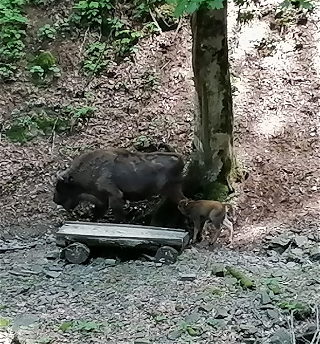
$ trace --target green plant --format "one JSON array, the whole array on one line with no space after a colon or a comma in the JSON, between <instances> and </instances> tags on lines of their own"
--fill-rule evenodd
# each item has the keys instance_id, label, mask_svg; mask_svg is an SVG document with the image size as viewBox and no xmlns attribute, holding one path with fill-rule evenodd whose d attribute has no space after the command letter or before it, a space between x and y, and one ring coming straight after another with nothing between
<instances>
[{"instance_id":1,"label":"green plant","mask_svg":"<svg viewBox=\"0 0 320 344\"><path fill-rule=\"evenodd\" d=\"M18 68L14 65L10 63L0 63L0 77L4 80L12 79L13 78L15 73L17 69Z\"/></svg>"},{"instance_id":2,"label":"green plant","mask_svg":"<svg viewBox=\"0 0 320 344\"><path fill-rule=\"evenodd\" d=\"M61 133L74 131L73 129L88 122L95 112L95 108L88 106L81 107L67 106L49 107L51 106L43 107L36 107L31 104L27 104L26 110L14 111L11 115L10 120L3 125L3 132L11 141L24 143L40 135L50 135L54 132Z\"/></svg>"},{"instance_id":3,"label":"green plant","mask_svg":"<svg viewBox=\"0 0 320 344\"><path fill-rule=\"evenodd\" d=\"M38 34L39 38L43 40L46 39L54 40L55 38L56 33L56 29L52 26L49 24L45 24L44 26L40 28Z\"/></svg>"},{"instance_id":4,"label":"green plant","mask_svg":"<svg viewBox=\"0 0 320 344\"><path fill-rule=\"evenodd\" d=\"M100 27L103 23L105 16L106 18L108 13L114 9L114 5L112 0L98 0L94 1L90 0L81 0L74 5L75 12L73 16L73 21L76 23L92 27Z\"/></svg>"},{"instance_id":5,"label":"green plant","mask_svg":"<svg viewBox=\"0 0 320 344\"><path fill-rule=\"evenodd\" d=\"M31 66L30 65L29 71L34 78L37 79L43 79L49 76L59 77L60 75L60 70L57 66L55 57L49 52L42 52L34 58L34 59Z\"/></svg>"},{"instance_id":6,"label":"green plant","mask_svg":"<svg viewBox=\"0 0 320 344\"><path fill-rule=\"evenodd\" d=\"M68 330L84 332L94 332L99 330L101 326L101 324L98 324L92 321L83 321L77 320L79 321L71 321L65 322L60 325L60 330L62 330L64 332L68 331Z\"/></svg>"},{"instance_id":7,"label":"green plant","mask_svg":"<svg viewBox=\"0 0 320 344\"><path fill-rule=\"evenodd\" d=\"M309 0L284 0L282 4L280 5L284 8L294 7L295 8L300 10L303 9L309 10L314 8L314 2Z\"/></svg>"},{"instance_id":8,"label":"green plant","mask_svg":"<svg viewBox=\"0 0 320 344\"><path fill-rule=\"evenodd\" d=\"M10 323L10 320L5 318L1 318L0 321L0 328L3 327L8 327Z\"/></svg>"},{"instance_id":9,"label":"green plant","mask_svg":"<svg viewBox=\"0 0 320 344\"><path fill-rule=\"evenodd\" d=\"M125 57L137 51L137 48L136 43L137 45L139 39L142 35L143 34L139 31L135 31L127 29L123 29L115 32L115 45L116 51L118 56L123 57Z\"/></svg>"},{"instance_id":10,"label":"green plant","mask_svg":"<svg viewBox=\"0 0 320 344\"><path fill-rule=\"evenodd\" d=\"M89 44L85 52L85 57L82 68L83 68L84 72L85 75L89 75L92 74L96 75L98 74L108 65L109 61L106 57L106 52L107 54L106 47L107 49L106 43L96 42Z\"/></svg>"},{"instance_id":11,"label":"green plant","mask_svg":"<svg viewBox=\"0 0 320 344\"><path fill-rule=\"evenodd\" d=\"M155 71L146 71L142 76L141 81L144 90L150 90L154 91L158 88L159 84L159 77L156 73Z\"/></svg>"},{"instance_id":12,"label":"green plant","mask_svg":"<svg viewBox=\"0 0 320 344\"><path fill-rule=\"evenodd\" d=\"M301 320L305 319L311 315L311 309L309 305L308 304L304 302L294 301L284 301L279 304L279 307L287 313L292 313L296 319Z\"/></svg>"},{"instance_id":13,"label":"green plant","mask_svg":"<svg viewBox=\"0 0 320 344\"><path fill-rule=\"evenodd\" d=\"M145 18L149 18L150 14L150 10L157 6L162 5L165 3L165 0L135 0L134 3L134 18L145 19Z\"/></svg>"},{"instance_id":14,"label":"green plant","mask_svg":"<svg viewBox=\"0 0 320 344\"><path fill-rule=\"evenodd\" d=\"M2 79L11 79L14 75L16 71L14 64L16 62L25 55L24 49L25 47L23 40L26 34L26 26L27 20L25 16L23 7L27 1L23 0L1 0L0 5L0 75Z\"/></svg>"}]
</instances>

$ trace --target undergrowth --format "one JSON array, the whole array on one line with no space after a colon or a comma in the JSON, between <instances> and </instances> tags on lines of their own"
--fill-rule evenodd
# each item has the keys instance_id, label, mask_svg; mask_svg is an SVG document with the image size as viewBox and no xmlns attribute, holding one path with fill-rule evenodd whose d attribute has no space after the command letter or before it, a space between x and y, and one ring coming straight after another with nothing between
<instances>
[{"instance_id":1,"label":"undergrowth","mask_svg":"<svg viewBox=\"0 0 320 344\"><path fill-rule=\"evenodd\" d=\"M85 42L85 48L83 52L81 66L85 75L97 75L104 71L113 60L118 64L122 60L128 58L137 51L137 45L140 38L158 31L163 22L170 28L173 16L173 9L171 5L166 4L166 0L136 0L131 3L119 3L115 0L81 0L74 3L71 15L66 18L58 18L56 22L44 25L38 29L36 36L30 39L42 43L52 42L59 38L66 38L68 34L75 38L89 33L89 37L100 37L95 42L90 39ZM26 47L25 37L29 34L26 13L27 6L38 7L43 10L54 4L51 0L0 0L0 76L3 81L13 80L17 71L28 69L34 79L44 79L49 75L60 76L60 70L55 62L47 69L38 63L25 63L25 56L30 54L29 46ZM123 19L123 7L127 13L127 18ZM42 53L32 51L32 55L39 55ZM153 18L157 18L160 25Z\"/></svg>"},{"instance_id":2,"label":"undergrowth","mask_svg":"<svg viewBox=\"0 0 320 344\"><path fill-rule=\"evenodd\" d=\"M26 35L27 18L25 16L24 10L25 0L1 0L0 3L0 77L5 80L13 77L17 69L16 62L20 59L25 56L25 49L24 38Z\"/></svg>"},{"instance_id":3,"label":"undergrowth","mask_svg":"<svg viewBox=\"0 0 320 344\"><path fill-rule=\"evenodd\" d=\"M59 133L70 133L86 124L94 114L95 108L88 106L79 107L58 105L54 106L37 106L30 103L24 109L13 111L9 120L1 124L3 133L10 141L22 143L29 141L38 136L44 136L53 134L54 132Z\"/></svg>"}]
</instances>

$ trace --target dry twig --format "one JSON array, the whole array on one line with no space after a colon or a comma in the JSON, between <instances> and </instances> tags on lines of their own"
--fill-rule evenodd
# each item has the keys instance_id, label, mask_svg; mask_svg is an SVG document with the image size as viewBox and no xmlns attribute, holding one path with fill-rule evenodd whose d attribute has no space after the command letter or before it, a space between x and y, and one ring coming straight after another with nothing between
<instances>
[{"instance_id":1,"label":"dry twig","mask_svg":"<svg viewBox=\"0 0 320 344\"><path fill-rule=\"evenodd\" d=\"M153 13L149 7L149 12L152 19L154 23L158 29L160 33L161 34L162 34L162 30L157 21Z\"/></svg>"}]
</instances>

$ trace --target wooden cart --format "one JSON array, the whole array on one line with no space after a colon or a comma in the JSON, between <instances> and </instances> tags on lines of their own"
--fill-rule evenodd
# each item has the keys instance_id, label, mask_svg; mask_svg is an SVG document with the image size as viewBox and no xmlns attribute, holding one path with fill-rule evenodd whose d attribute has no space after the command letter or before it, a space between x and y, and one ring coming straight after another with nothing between
<instances>
[{"instance_id":1,"label":"wooden cart","mask_svg":"<svg viewBox=\"0 0 320 344\"><path fill-rule=\"evenodd\" d=\"M80 264L85 262L90 257L90 248L95 247L115 247L137 249L142 251L152 249L156 252L154 257L146 255L150 260L167 264L171 264L175 262L178 256L184 249L189 242L189 234L182 229L176 229L157 227L126 224L99 223L85 222L66 222L59 230L56 234L56 240L57 246L63 247L62 256L71 263Z\"/></svg>"}]
</instances>

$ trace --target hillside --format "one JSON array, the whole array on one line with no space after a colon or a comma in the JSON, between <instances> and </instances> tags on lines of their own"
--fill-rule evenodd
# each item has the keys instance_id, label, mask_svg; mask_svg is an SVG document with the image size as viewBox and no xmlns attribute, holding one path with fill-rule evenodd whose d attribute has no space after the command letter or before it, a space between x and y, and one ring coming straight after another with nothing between
<instances>
[{"instance_id":1,"label":"hillside","mask_svg":"<svg viewBox=\"0 0 320 344\"><path fill-rule=\"evenodd\" d=\"M61 77L49 79L45 84L33 81L25 61L14 81L1 82L0 107L3 131L1 141L0 223L4 230L33 233L42 232L70 217L51 201L56 172L64 169L74 156L90 148L115 146L133 148L134 142L146 140L157 143L167 142L187 158L191 150L194 94L191 61L191 38L187 19L183 21L179 32L172 30L146 35L139 39L136 52L120 60L107 54L108 66L98 75L85 76L84 64L88 62L88 47L102 39L95 29L76 28L73 35L65 28L51 40L47 37L39 42L38 33L44 26L65 23L72 15L74 2L47 1L43 4L28 7L26 16L28 20L26 47L26 61L40 51L49 51L56 58ZM251 11L254 19L248 24L236 24L237 9L231 9L229 24L235 121L235 148L238 159L250 173L245 183L237 187L241 194L238 202L237 237L240 243L259 240L271 230L295 228L301 230L315 228L317 224L319 184L317 164L319 158L318 129L319 82L318 77L318 37L314 32L319 14L316 10L306 16L297 11L281 15L277 3L266 2L259 10ZM28 118L43 112L49 116L53 113L64 118L85 119L77 124L77 130L60 132L49 126L45 136L39 135L25 143L10 142L4 131L14 122L29 129ZM114 15L126 24L133 8L117 8ZM141 32L142 23L128 22L132 32ZM91 108L95 111L87 124L85 118L90 116ZM77 212L71 218L78 218L82 213Z\"/></svg>"},{"instance_id":2,"label":"hillside","mask_svg":"<svg viewBox=\"0 0 320 344\"><path fill-rule=\"evenodd\" d=\"M191 56L191 34L188 19L184 18L179 24L171 16L170 30L165 30L161 17L169 9L161 8L156 14L163 31L156 33L155 22L141 2L120 1L110 13L119 20L108 22L114 28L107 40L95 27L90 29L79 13L70 23L77 1L35 0L26 9L27 26L21 25L21 30L26 30L24 56L16 61L17 69L1 66L0 102L0 341L7 344L92 343L144 344L197 343L298 344L319 342L319 207L320 177L318 168L320 156L319 135L320 5L306 12L293 8L281 12L278 0L261 1L260 6L241 10L241 19L252 18L249 23L237 23L238 8L229 3L229 42L235 119L234 143L237 159L248 173L248 178L237 186L232 202L236 204L235 248L228 247L222 238L212 251L195 245L183 251L176 263L168 266L140 259L123 261L120 256L94 259L83 265L72 265L59 258L54 233L63 221L70 219L88 220L85 205L70 215L57 207L52 200L56 173L67 167L73 157L90 148L115 146L133 149L138 145L168 143L188 159L192 148L194 96ZM128 219L145 212L148 202L127 206ZM51 67L46 78L37 64L42 51L51 53L45 56ZM110 1L100 0L106 6ZM100 73L91 73L97 67Z\"/></svg>"}]
</instances>

